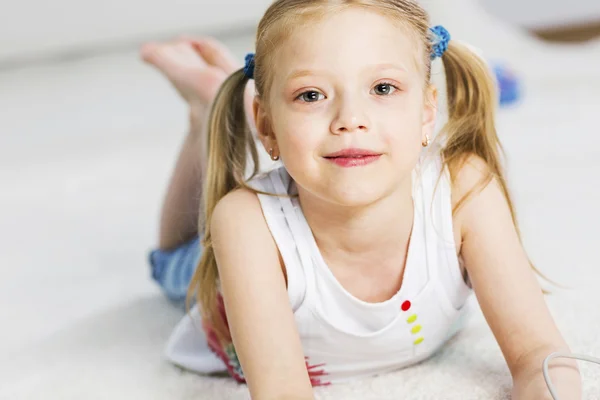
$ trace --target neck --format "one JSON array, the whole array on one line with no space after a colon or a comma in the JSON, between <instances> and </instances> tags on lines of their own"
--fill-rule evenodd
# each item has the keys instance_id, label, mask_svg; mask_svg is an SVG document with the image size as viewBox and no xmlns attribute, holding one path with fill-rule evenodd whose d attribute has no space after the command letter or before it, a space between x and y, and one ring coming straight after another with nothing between
<instances>
[{"instance_id":1,"label":"neck","mask_svg":"<svg viewBox=\"0 0 600 400\"><path fill-rule=\"evenodd\" d=\"M392 259L405 249L412 231L413 219L412 180L408 177L395 191L371 204L358 207L344 207L337 204L328 203L298 188L299 199L304 214L312 230L322 255L334 258L341 256L347 259L355 260L358 265L366 263L372 265L376 263L381 264Z\"/></svg>"}]
</instances>

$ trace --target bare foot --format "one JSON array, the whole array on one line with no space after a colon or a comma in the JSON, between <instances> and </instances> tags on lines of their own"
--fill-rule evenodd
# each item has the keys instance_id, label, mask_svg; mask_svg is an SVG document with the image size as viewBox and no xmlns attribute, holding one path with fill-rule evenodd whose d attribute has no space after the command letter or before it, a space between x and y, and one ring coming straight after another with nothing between
<instances>
[{"instance_id":1,"label":"bare foot","mask_svg":"<svg viewBox=\"0 0 600 400\"><path fill-rule=\"evenodd\" d=\"M154 66L168 78L180 94L190 105L194 109L198 108L204 110L212 101L225 78L242 66L237 64L234 57L224 45L214 39L208 38L195 39L186 37L182 37L172 42L162 43L148 43L141 47L140 55L144 61Z\"/></svg>"}]
</instances>

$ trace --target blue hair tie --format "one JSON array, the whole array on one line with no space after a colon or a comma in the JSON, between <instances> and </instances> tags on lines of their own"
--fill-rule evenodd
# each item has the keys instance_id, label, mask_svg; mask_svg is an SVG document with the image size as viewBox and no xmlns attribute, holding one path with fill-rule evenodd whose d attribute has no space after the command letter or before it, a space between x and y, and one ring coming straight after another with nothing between
<instances>
[{"instance_id":1,"label":"blue hair tie","mask_svg":"<svg viewBox=\"0 0 600 400\"><path fill-rule=\"evenodd\" d=\"M432 60L443 56L444 52L447 50L449 42L451 38L450 34L443 26L439 25L429 29L433 35L432 41L433 47L431 57Z\"/></svg>"},{"instance_id":2,"label":"blue hair tie","mask_svg":"<svg viewBox=\"0 0 600 400\"><path fill-rule=\"evenodd\" d=\"M254 60L254 53L248 53L245 58L244 74L250 79L254 79L254 69L255 65Z\"/></svg>"}]
</instances>

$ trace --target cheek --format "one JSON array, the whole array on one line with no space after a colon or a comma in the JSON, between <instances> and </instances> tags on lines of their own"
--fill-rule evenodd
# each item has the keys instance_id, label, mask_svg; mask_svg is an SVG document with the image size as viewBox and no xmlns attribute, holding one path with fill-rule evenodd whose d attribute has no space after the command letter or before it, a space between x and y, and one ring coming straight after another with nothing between
<instances>
[{"instance_id":1,"label":"cheek","mask_svg":"<svg viewBox=\"0 0 600 400\"><path fill-rule=\"evenodd\" d=\"M306 118L306 116L298 116L293 113L287 113L278 118L279 123L274 126L278 145L283 159L297 162L309 158L313 158L318 151L323 138L322 132L324 132L323 122L317 117Z\"/></svg>"},{"instance_id":2,"label":"cheek","mask_svg":"<svg viewBox=\"0 0 600 400\"><path fill-rule=\"evenodd\" d=\"M278 144L283 162L290 173L293 171L303 171L308 172L307 169L313 164L312 161L314 158L316 144L311 141L309 132L304 135L305 131L293 129L295 130L282 131L278 138Z\"/></svg>"},{"instance_id":3,"label":"cheek","mask_svg":"<svg viewBox=\"0 0 600 400\"><path fill-rule=\"evenodd\" d=\"M416 164L422 149L422 118L418 110L412 110L409 112L400 112L386 120L382 130L382 137L385 142L385 146L389 149L394 166L394 168L404 171L412 170Z\"/></svg>"}]
</instances>

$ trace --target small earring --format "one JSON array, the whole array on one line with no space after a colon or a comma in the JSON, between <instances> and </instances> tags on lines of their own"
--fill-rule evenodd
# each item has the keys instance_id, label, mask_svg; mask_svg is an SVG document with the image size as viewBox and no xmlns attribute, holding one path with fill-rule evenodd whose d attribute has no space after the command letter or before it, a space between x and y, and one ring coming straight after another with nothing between
<instances>
[{"instance_id":1,"label":"small earring","mask_svg":"<svg viewBox=\"0 0 600 400\"><path fill-rule=\"evenodd\" d=\"M273 153L273 149L271 149L273 148L269 149L269 153L270 157L273 161L277 161L279 160L279 156L275 156L274 158Z\"/></svg>"},{"instance_id":2,"label":"small earring","mask_svg":"<svg viewBox=\"0 0 600 400\"><path fill-rule=\"evenodd\" d=\"M428 147L430 143L430 139L428 135L426 135L424 140L422 142L422 146L424 147Z\"/></svg>"}]
</instances>

